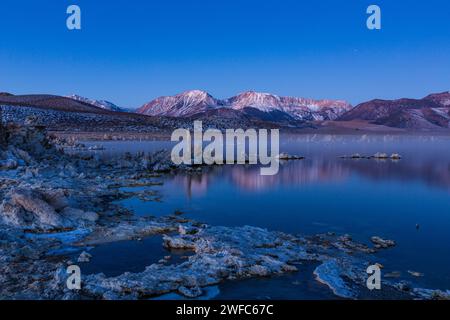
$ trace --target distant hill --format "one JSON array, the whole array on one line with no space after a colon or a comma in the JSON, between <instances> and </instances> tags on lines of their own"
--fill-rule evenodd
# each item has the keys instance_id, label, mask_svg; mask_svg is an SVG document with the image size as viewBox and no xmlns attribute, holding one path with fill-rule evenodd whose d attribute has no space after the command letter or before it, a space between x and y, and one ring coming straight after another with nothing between
<instances>
[{"instance_id":1,"label":"distant hill","mask_svg":"<svg viewBox=\"0 0 450 320\"><path fill-rule=\"evenodd\" d=\"M442 93L432 94L422 99L408 99L406 98L394 100L383 100L377 99L362 103L339 117L338 120L342 121L361 120L367 120L374 124L384 125L390 127L412 129L435 129L450 128L450 92L444 92Z\"/></svg>"},{"instance_id":2,"label":"distant hill","mask_svg":"<svg viewBox=\"0 0 450 320\"><path fill-rule=\"evenodd\" d=\"M31 95L0 95L0 104L6 105L19 106L28 106L49 109L71 112L86 112L101 113L105 112L105 110L85 102L78 101L70 98L60 96L43 94L33 94Z\"/></svg>"}]
</instances>

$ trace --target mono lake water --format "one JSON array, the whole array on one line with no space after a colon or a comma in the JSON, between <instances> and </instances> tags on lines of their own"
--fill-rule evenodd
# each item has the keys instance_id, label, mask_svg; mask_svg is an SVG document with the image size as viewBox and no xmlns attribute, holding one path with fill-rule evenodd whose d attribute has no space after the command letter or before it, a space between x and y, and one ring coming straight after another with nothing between
<instances>
[{"instance_id":1,"label":"mono lake water","mask_svg":"<svg viewBox=\"0 0 450 320\"><path fill-rule=\"evenodd\" d=\"M280 151L305 156L305 160L281 163L279 174L272 176L261 176L258 166L228 165L206 168L201 173L172 175L164 178L163 185L148 187L161 195L161 201L142 201L134 198L121 202L137 214L158 216L173 214L176 209L184 212L186 217L213 225L236 226L250 225L297 234L312 234L332 231L341 234L350 234L356 240L369 244L370 237L376 235L398 242L395 248L379 252L376 257L384 266L383 272L400 271L402 279L410 281L420 287L450 289L450 138L427 136L345 136L310 135L306 136L282 136ZM126 152L150 152L173 146L171 142L144 141L140 142L102 142L106 149L102 152L109 156ZM246 293L239 293L235 284L223 284L219 297L243 298L257 295L265 284L257 279L246 284ZM265 280L276 298L305 298L305 292L292 285L287 289L276 280ZM338 156L353 154L371 155L377 152L398 153L402 154L402 160L342 159ZM310 286L311 297L328 298L328 293L316 294L321 286ZM413 277L408 271L422 272L424 277ZM285 277L286 284L296 282Z\"/></svg>"},{"instance_id":2,"label":"mono lake water","mask_svg":"<svg viewBox=\"0 0 450 320\"><path fill-rule=\"evenodd\" d=\"M161 236L153 236L138 240L119 241L98 246L88 252L93 256L88 263L82 264L83 272L86 274L104 273L106 276L111 277L117 276L126 272L143 272L146 267L162 259L167 256L170 256L170 260L167 260L167 264L175 264L183 262L186 257L194 253L186 250L167 250L161 245L163 240Z\"/></svg>"}]
</instances>

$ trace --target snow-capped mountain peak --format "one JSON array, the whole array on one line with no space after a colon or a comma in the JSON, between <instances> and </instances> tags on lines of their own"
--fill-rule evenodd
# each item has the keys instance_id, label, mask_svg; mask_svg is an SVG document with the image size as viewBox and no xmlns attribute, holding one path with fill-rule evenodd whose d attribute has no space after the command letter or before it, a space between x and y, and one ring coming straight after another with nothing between
<instances>
[{"instance_id":1,"label":"snow-capped mountain peak","mask_svg":"<svg viewBox=\"0 0 450 320\"><path fill-rule=\"evenodd\" d=\"M96 100L84 97L74 94L69 96L68 97L68 98L95 106L102 109L106 110L122 112L126 110L120 107L119 107L111 102L104 100Z\"/></svg>"},{"instance_id":2,"label":"snow-capped mountain peak","mask_svg":"<svg viewBox=\"0 0 450 320\"><path fill-rule=\"evenodd\" d=\"M252 91L248 91L240 94L227 100L230 105L232 109L240 110L246 107L252 107L266 112L271 111L275 109L280 111L281 101L280 96L273 95L268 93L264 93Z\"/></svg>"},{"instance_id":3,"label":"snow-capped mountain peak","mask_svg":"<svg viewBox=\"0 0 450 320\"><path fill-rule=\"evenodd\" d=\"M255 108L261 111L265 112L280 111L288 114L295 119L302 120L306 118L310 120L326 120L333 119L353 107L345 101L335 100L318 100L294 97L282 97L267 93L262 93L251 91L247 91L227 100L233 109L240 110L249 107Z\"/></svg>"},{"instance_id":4,"label":"snow-capped mountain peak","mask_svg":"<svg viewBox=\"0 0 450 320\"><path fill-rule=\"evenodd\" d=\"M224 103L216 99L206 92L201 90L191 90L172 96L166 96L160 97L142 106L137 112L140 113L150 115L157 115L177 117L184 117L207 111L208 109L212 109L220 106Z\"/></svg>"},{"instance_id":5,"label":"snow-capped mountain peak","mask_svg":"<svg viewBox=\"0 0 450 320\"><path fill-rule=\"evenodd\" d=\"M210 94L205 91L201 90L188 90L190 91L186 91L180 94L182 96L194 99L205 99L211 96Z\"/></svg>"},{"instance_id":6,"label":"snow-capped mountain peak","mask_svg":"<svg viewBox=\"0 0 450 320\"><path fill-rule=\"evenodd\" d=\"M254 116L255 112L270 113L277 113L277 116L284 119L288 118L298 120L333 120L345 112L351 109L351 105L344 101L334 100L319 100L291 97L283 97L268 93L251 91L246 91L228 99L222 100L216 99L206 92L201 90L191 90L172 96L160 97L142 106L137 112L144 114L156 116L163 116L184 117L205 112L212 109L223 108L230 109L246 113L250 112Z\"/></svg>"}]
</instances>

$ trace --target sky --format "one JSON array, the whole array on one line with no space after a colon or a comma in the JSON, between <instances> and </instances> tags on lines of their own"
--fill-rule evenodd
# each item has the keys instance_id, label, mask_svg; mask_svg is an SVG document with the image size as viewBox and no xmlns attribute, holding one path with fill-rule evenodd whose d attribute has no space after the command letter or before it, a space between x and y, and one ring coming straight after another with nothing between
<instances>
[{"instance_id":1,"label":"sky","mask_svg":"<svg viewBox=\"0 0 450 320\"><path fill-rule=\"evenodd\" d=\"M309 0L163 0L109 0L0 0L0 90L16 94L45 93L62 95L77 94L96 99L105 99L124 107L135 108L159 96L170 95L192 89L203 89L218 98L226 98L247 90L267 92L280 95L316 98L343 99L355 104L375 98L391 99L404 97L419 98L431 93L450 90L450 0ZM366 26L366 8L373 3L381 7L382 30L368 30ZM66 26L66 8L74 3L81 8L81 30L68 30Z\"/></svg>"}]
</instances>

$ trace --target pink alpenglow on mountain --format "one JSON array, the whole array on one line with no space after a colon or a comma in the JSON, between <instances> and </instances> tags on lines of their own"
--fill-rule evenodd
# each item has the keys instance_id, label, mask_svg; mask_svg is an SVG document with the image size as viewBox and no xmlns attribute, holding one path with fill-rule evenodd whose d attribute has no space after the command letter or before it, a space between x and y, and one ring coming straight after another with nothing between
<instances>
[{"instance_id":1,"label":"pink alpenglow on mountain","mask_svg":"<svg viewBox=\"0 0 450 320\"><path fill-rule=\"evenodd\" d=\"M143 114L157 116L188 117L194 115L201 114L213 109L229 109L239 111L245 114L257 115L266 114L277 114L278 118L297 120L333 120L352 108L347 102L338 100L319 100L291 97L282 97L266 93L260 93L251 91L242 93L236 96L223 100L216 99L206 92L199 90L192 90L173 96L157 98L141 107L137 112Z\"/></svg>"},{"instance_id":2,"label":"pink alpenglow on mountain","mask_svg":"<svg viewBox=\"0 0 450 320\"><path fill-rule=\"evenodd\" d=\"M293 118L297 120L321 120L333 120L352 108L350 104L344 101L338 100L316 100L304 98L290 97L283 97L266 93L261 93L249 91L240 94L227 100L228 104L234 109L239 110L249 107L257 109L264 112L280 111L288 114Z\"/></svg>"},{"instance_id":3,"label":"pink alpenglow on mountain","mask_svg":"<svg viewBox=\"0 0 450 320\"><path fill-rule=\"evenodd\" d=\"M137 110L138 113L155 116L185 117L204 112L210 109L221 107L221 101L214 98L211 95L204 91L198 90L190 90L174 96L168 96L160 97L146 104Z\"/></svg>"},{"instance_id":4,"label":"pink alpenglow on mountain","mask_svg":"<svg viewBox=\"0 0 450 320\"><path fill-rule=\"evenodd\" d=\"M446 91L448 92L437 93L435 94L431 94L424 98L424 100L427 100L435 102L444 107L450 106L450 91Z\"/></svg>"},{"instance_id":5,"label":"pink alpenglow on mountain","mask_svg":"<svg viewBox=\"0 0 450 320\"><path fill-rule=\"evenodd\" d=\"M370 121L375 124L398 128L415 129L431 129L450 128L450 92L442 92L444 93L431 94L424 98L420 99L408 99L404 98L395 100L384 100L378 99L362 103L340 117L338 120L348 121L357 120L365 120Z\"/></svg>"}]
</instances>

